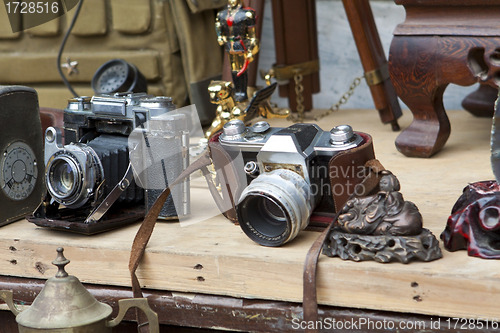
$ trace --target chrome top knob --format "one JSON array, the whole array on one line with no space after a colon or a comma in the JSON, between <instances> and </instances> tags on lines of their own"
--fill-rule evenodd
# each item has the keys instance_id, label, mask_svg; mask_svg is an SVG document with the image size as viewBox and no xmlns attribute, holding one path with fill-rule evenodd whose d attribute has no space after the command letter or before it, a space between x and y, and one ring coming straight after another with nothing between
<instances>
[{"instance_id":1,"label":"chrome top knob","mask_svg":"<svg viewBox=\"0 0 500 333\"><path fill-rule=\"evenodd\" d=\"M229 136L233 136L243 134L246 128L244 122L240 120L236 119L237 120L232 120L228 122L224 125L223 130L224 135Z\"/></svg>"},{"instance_id":2,"label":"chrome top knob","mask_svg":"<svg viewBox=\"0 0 500 333\"><path fill-rule=\"evenodd\" d=\"M343 144L347 142L351 141L354 135L354 132L351 126L347 125L341 125L334 127L330 132L330 142L333 144Z\"/></svg>"}]
</instances>

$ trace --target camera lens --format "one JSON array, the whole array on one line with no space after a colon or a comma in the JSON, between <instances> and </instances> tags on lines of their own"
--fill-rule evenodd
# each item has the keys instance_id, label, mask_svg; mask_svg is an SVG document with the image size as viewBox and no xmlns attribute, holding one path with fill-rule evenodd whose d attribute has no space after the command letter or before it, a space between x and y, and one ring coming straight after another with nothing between
<instances>
[{"instance_id":1,"label":"camera lens","mask_svg":"<svg viewBox=\"0 0 500 333\"><path fill-rule=\"evenodd\" d=\"M271 217L279 223L285 221L286 217L285 218L285 214L283 211L277 204L270 200L266 198L263 200L261 200L261 204L263 207L263 209L267 215Z\"/></svg>"},{"instance_id":2,"label":"camera lens","mask_svg":"<svg viewBox=\"0 0 500 333\"><path fill-rule=\"evenodd\" d=\"M55 201L69 208L78 208L84 205L89 199L95 191L95 188L101 183L103 173L102 166L96 154L92 148L83 144L69 144L48 158L46 178L47 188L50 194Z\"/></svg>"},{"instance_id":3,"label":"camera lens","mask_svg":"<svg viewBox=\"0 0 500 333\"><path fill-rule=\"evenodd\" d=\"M250 225L247 226L250 231L257 235L262 235L269 239L279 237L287 232L287 223L286 214L282 208L275 202L273 198L257 194L247 197L241 207L241 219L244 221L251 221Z\"/></svg>"},{"instance_id":4,"label":"camera lens","mask_svg":"<svg viewBox=\"0 0 500 333\"><path fill-rule=\"evenodd\" d=\"M254 241L265 246L279 246L295 238L299 232L307 226L316 200L311 194L311 187L301 176L291 170L279 169L261 175L251 182L249 186L243 191L238 204L236 208L240 225L245 234Z\"/></svg>"},{"instance_id":5,"label":"camera lens","mask_svg":"<svg viewBox=\"0 0 500 333\"><path fill-rule=\"evenodd\" d=\"M50 170L49 175L49 181L52 188L58 195L61 198L67 198L74 192L75 188L75 180L78 176L78 170L76 166L72 161L65 158L61 158L54 161Z\"/></svg>"}]
</instances>

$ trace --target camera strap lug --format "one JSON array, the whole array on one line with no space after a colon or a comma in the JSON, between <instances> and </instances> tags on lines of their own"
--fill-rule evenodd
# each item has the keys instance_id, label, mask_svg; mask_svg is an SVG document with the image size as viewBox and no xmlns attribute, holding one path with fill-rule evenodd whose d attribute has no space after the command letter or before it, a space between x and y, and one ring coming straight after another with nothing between
<instances>
[{"instance_id":1,"label":"camera strap lug","mask_svg":"<svg viewBox=\"0 0 500 333\"><path fill-rule=\"evenodd\" d=\"M124 176L121 181L117 184L100 205L89 215L85 221L85 223L89 223L97 221L101 219L102 217L109 209L122 193L128 188L131 183L133 179L133 172L132 167L130 162L127 169L127 170Z\"/></svg>"}]
</instances>

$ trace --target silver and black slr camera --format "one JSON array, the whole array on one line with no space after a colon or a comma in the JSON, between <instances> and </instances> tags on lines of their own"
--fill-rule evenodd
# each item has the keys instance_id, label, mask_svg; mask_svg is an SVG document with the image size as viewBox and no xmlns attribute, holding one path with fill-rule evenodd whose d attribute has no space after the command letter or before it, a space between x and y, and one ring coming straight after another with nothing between
<instances>
[{"instance_id":1,"label":"silver and black slr camera","mask_svg":"<svg viewBox=\"0 0 500 333\"><path fill-rule=\"evenodd\" d=\"M79 215L87 224L100 221L108 210L117 212L117 219L127 218L122 213L131 208L144 214L168 184L167 176L174 180L188 164L188 142L189 134L185 115L172 112L176 108L170 97L157 97L143 93L117 93L113 95L100 95L70 99L67 107L64 111L64 146L61 130L51 127L47 129L45 141L46 184L50 203L45 210L34 217L49 219L66 216L70 220ZM174 219L189 213L189 185L185 184L171 193L159 216L164 219ZM139 184L134 180L133 167L128 154L139 146L150 156L147 167L139 165L141 175L135 179L142 179L145 184ZM141 142L134 143L129 136L138 132L148 147L143 147ZM154 158L163 154L158 150L168 150L172 158L166 159ZM147 187L152 183L157 185L151 189ZM60 213L63 205L66 213ZM175 206L174 201L183 203ZM138 159L136 164L144 162ZM150 149L149 143L156 150Z\"/></svg>"},{"instance_id":2,"label":"silver and black slr camera","mask_svg":"<svg viewBox=\"0 0 500 333\"><path fill-rule=\"evenodd\" d=\"M335 213L335 201L355 190L356 179L363 170L365 161L354 159L346 165L337 165L336 158L347 153L356 153L358 147L368 144L369 154L374 155L370 136L364 133L353 132L352 128L347 125L338 126L329 131L323 131L315 124L295 124L287 128L271 128L267 122L259 122L251 127L246 127L242 121L234 120L225 124L223 131L218 138L218 144L228 155L228 160L235 160L238 156L242 157L246 179L233 175L225 179L238 179L242 184L229 184L233 188L243 189L235 195L236 211L239 224L247 236L257 243L267 246L279 246L295 238L299 232L307 227L313 213L318 215ZM224 166L214 160L215 168L224 168ZM225 170L230 170L226 165Z\"/></svg>"}]
</instances>

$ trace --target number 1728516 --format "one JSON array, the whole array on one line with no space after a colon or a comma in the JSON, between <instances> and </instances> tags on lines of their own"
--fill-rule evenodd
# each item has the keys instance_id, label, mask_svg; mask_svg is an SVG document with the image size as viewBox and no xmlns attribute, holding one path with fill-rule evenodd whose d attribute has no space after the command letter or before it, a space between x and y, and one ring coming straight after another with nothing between
<instances>
[{"instance_id":1,"label":"number 1728516","mask_svg":"<svg viewBox=\"0 0 500 333\"><path fill-rule=\"evenodd\" d=\"M50 13L55 14L59 12L60 8L58 1L49 2L51 1L37 2L27 2L23 1L21 2L12 2L6 2L5 4L8 14L13 14L17 13L26 14L48 14Z\"/></svg>"},{"instance_id":2,"label":"number 1728516","mask_svg":"<svg viewBox=\"0 0 500 333\"><path fill-rule=\"evenodd\" d=\"M483 319L479 318L475 319L457 318L449 318L445 321L448 329L474 330L481 329L491 329L495 330L500 329L500 324L497 319Z\"/></svg>"}]
</instances>

